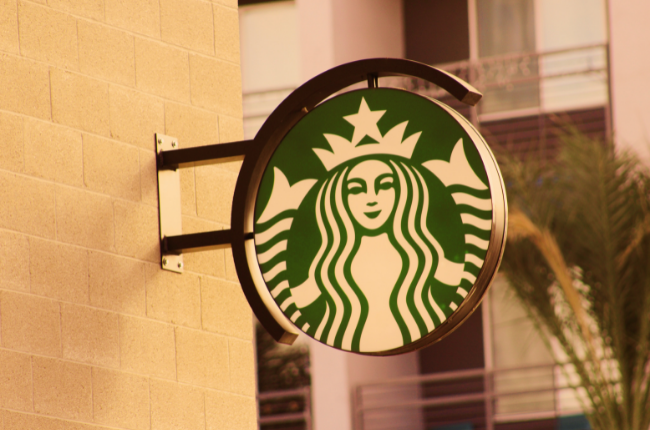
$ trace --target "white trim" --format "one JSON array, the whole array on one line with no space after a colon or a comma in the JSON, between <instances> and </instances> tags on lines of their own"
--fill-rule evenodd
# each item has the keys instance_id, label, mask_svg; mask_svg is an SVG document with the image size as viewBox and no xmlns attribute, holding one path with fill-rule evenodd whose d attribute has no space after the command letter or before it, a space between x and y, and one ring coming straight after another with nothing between
<instances>
[{"instance_id":1,"label":"white trim","mask_svg":"<svg viewBox=\"0 0 650 430\"><path fill-rule=\"evenodd\" d=\"M467 0L468 8L468 22L469 34L469 55L470 61L474 61L479 59L478 31L478 24L477 7L476 0Z\"/></svg>"}]
</instances>

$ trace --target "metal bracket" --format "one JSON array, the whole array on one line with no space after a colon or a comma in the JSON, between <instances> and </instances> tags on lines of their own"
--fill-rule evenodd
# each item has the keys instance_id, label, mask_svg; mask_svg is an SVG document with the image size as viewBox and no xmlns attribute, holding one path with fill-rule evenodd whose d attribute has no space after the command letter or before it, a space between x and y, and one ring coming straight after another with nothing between
<instances>
[{"instance_id":1,"label":"metal bracket","mask_svg":"<svg viewBox=\"0 0 650 430\"><path fill-rule=\"evenodd\" d=\"M166 168L161 169L159 165L158 172L159 224L160 228L161 245L166 237L182 235L181 199L180 174L178 169ZM179 273L183 273L184 266L182 253L170 253L161 247L161 263L163 269ZM179 148L178 139L173 137L160 134L155 134L157 155L159 155L164 151L176 150Z\"/></svg>"},{"instance_id":2,"label":"metal bracket","mask_svg":"<svg viewBox=\"0 0 650 430\"><path fill-rule=\"evenodd\" d=\"M181 149L177 138L160 134L155 134L156 143L158 182L160 237L161 260L162 268L179 273L183 273L183 252L193 252L213 249L231 244L231 230L212 231L190 234L182 234L181 198L179 169L209 164L217 164L225 161L242 159L253 146L253 141L249 140Z\"/></svg>"}]
</instances>

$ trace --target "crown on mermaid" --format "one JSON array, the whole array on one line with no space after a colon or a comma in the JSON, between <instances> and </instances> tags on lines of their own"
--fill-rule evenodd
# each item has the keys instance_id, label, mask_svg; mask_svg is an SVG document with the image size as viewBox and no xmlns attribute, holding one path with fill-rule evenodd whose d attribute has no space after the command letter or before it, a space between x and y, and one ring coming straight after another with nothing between
<instances>
[{"instance_id":1,"label":"crown on mermaid","mask_svg":"<svg viewBox=\"0 0 650 430\"><path fill-rule=\"evenodd\" d=\"M398 124L388 131L385 135L381 135L376 124L386 111L370 111L364 98L362 98L360 109L357 114L345 116L346 120L355 126L355 131L351 141L337 135L324 133L324 136L331 147L331 151L319 148L312 148L328 171L345 162L355 158L369 155L382 154L395 155L407 158L411 158L421 132L416 133L403 140L404 134L408 121ZM362 138L367 135L374 139L378 142L358 145Z\"/></svg>"}]
</instances>

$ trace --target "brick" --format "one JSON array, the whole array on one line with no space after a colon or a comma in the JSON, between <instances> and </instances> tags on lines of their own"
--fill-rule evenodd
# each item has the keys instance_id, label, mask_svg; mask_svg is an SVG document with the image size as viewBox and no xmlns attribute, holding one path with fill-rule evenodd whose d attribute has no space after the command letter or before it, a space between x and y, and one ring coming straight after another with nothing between
<instances>
[{"instance_id":1,"label":"brick","mask_svg":"<svg viewBox=\"0 0 650 430\"><path fill-rule=\"evenodd\" d=\"M181 385L171 382L151 380L151 430L201 429L205 428L204 394L201 390L192 387Z\"/></svg>"},{"instance_id":2,"label":"brick","mask_svg":"<svg viewBox=\"0 0 650 430\"><path fill-rule=\"evenodd\" d=\"M139 155L140 178L141 188L141 199L143 203L158 206L158 200L157 175L156 157L153 151L140 150ZM181 173L182 172L188 169L180 169Z\"/></svg>"},{"instance_id":3,"label":"brick","mask_svg":"<svg viewBox=\"0 0 650 430\"><path fill-rule=\"evenodd\" d=\"M233 339L229 339L230 367L231 391L235 393L254 397L256 388L255 372L254 353L253 346L250 341L246 341Z\"/></svg>"},{"instance_id":4,"label":"brick","mask_svg":"<svg viewBox=\"0 0 650 430\"><path fill-rule=\"evenodd\" d=\"M30 414L25 414L9 411L5 411L4 415L5 419L5 426L4 430L23 430L27 429L32 430L107 430L106 428L47 417Z\"/></svg>"},{"instance_id":5,"label":"brick","mask_svg":"<svg viewBox=\"0 0 650 430\"><path fill-rule=\"evenodd\" d=\"M55 238L55 203L54 186L45 182L8 173L0 172L0 202L11 202L11 204L0 205L0 227L6 228L47 238Z\"/></svg>"},{"instance_id":6,"label":"brick","mask_svg":"<svg viewBox=\"0 0 650 430\"><path fill-rule=\"evenodd\" d=\"M43 121L28 119L25 124L24 143L25 173L53 181L79 187L83 185L83 171L82 154L81 133L71 129Z\"/></svg>"},{"instance_id":7,"label":"brick","mask_svg":"<svg viewBox=\"0 0 650 430\"><path fill-rule=\"evenodd\" d=\"M92 368L92 374L94 417L95 422L112 426L137 430L148 430L150 421L149 383L146 378L117 371L98 368Z\"/></svg>"},{"instance_id":8,"label":"brick","mask_svg":"<svg viewBox=\"0 0 650 430\"><path fill-rule=\"evenodd\" d=\"M213 4L214 22L215 54L217 58L233 62L239 64L240 60L239 25L239 15L236 9Z\"/></svg>"},{"instance_id":9,"label":"brick","mask_svg":"<svg viewBox=\"0 0 650 430\"><path fill-rule=\"evenodd\" d=\"M111 198L71 188L58 187L56 201L57 225L57 238L61 241L95 249L108 250L113 250L114 236L113 211Z\"/></svg>"},{"instance_id":10,"label":"brick","mask_svg":"<svg viewBox=\"0 0 650 430\"><path fill-rule=\"evenodd\" d=\"M71 13L77 15L96 20L104 20L104 0L48 0L48 5L52 8Z\"/></svg>"},{"instance_id":11,"label":"brick","mask_svg":"<svg viewBox=\"0 0 650 430\"><path fill-rule=\"evenodd\" d=\"M75 128L107 136L110 135L108 86L107 84L88 77L63 71L58 69L51 69L52 99L52 116L54 121Z\"/></svg>"},{"instance_id":12,"label":"brick","mask_svg":"<svg viewBox=\"0 0 650 430\"><path fill-rule=\"evenodd\" d=\"M111 136L116 139L139 146L152 151L154 147L154 134L164 131L165 119L164 105L161 100L145 94L111 85L109 89L110 103L110 116Z\"/></svg>"},{"instance_id":13,"label":"brick","mask_svg":"<svg viewBox=\"0 0 650 430\"><path fill-rule=\"evenodd\" d=\"M194 51L212 55L214 54L213 24L212 7L211 3L199 0L160 0L161 20L161 35L163 40L173 44L179 45Z\"/></svg>"},{"instance_id":14,"label":"brick","mask_svg":"<svg viewBox=\"0 0 650 430\"><path fill-rule=\"evenodd\" d=\"M206 392L206 430L257 430L257 419L256 402L254 398L240 396L222 392Z\"/></svg>"},{"instance_id":15,"label":"brick","mask_svg":"<svg viewBox=\"0 0 650 430\"><path fill-rule=\"evenodd\" d=\"M106 22L112 25L137 33L142 34L156 38L160 38L160 13L158 0L105 0L105 6Z\"/></svg>"},{"instance_id":16,"label":"brick","mask_svg":"<svg viewBox=\"0 0 650 430\"><path fill-rule=\"evenodd\" d=\"M25 236L8 232L0 231L0 260L2 263L0 266L0 288L19 291L28 292L30 288L30 271L29 266L30 262L29 253L29 241Z\"/></svg>"},{"instance_id":17,"label":"brick","mask_svg":"<svg viewBox=\"0 0 650 430\"><path fill-rule=\"evenodd\" d=\"M48 299L34 296L7 292L7 291L0 292L0 309L2 336L2 344L5 348L51 356L61 356L60 329L60 312L58 303Z\"/></svg>"},{"instance_id":18,"label":"brick","mask_svg":"<svg viewBox=\"0 0 650 430\"><path fill-rule=\"evenodd\" d=\"M190 68L191 98L192 104L223 114L235 117L242 117L242 98L241 71L239 65L197 55L190 55Z\"/></svg>"},{"instance_id":19,"label":"brick","mask_svg":"<svg viewBox=\"0 0 650 430\"><path fill-rule=\"evenodd\" d=\"M72 246L38 239L30 238L30 256L29 260L31 276L31 292L35 294L61 300L80 303L88 303L89 299L88 286L88 251Z\"/></svg>"},{"instance_id":20,"label":"brick","mask_svg":"<svg viewBox=\"0 0 650 430\"><path fill-rule=\"evenodd\" d=\"M199 109L174 103L165 103L165 134L178 138L181 148L211 145L219 142L218 121L218 116L214 113Z\"/></svg>"},{"instance_id":21,"label":"brick","mask_svg":"<svg viewBox=\"0 0 650 430\"><path fill-rule=\"evenodd\" d=\"M79 66L82 73L124 85L131 86L135 85L134 37L124 32L108 27L86 21L80 21L78 25L79 39Z\"/></svg>"},{"instance_id":22,"label":"brick","mask_svg":"<svg viewBox=\"0 0 650 430\"><path fill-rule=\"evenodd\" d=\"M115 201L114 205L115 217L115 246L118 253L122 255L158 263L160 259L159 230L158 223L158 211L156 207L122 201Z\"/></svg>"},{"instance_id":23,"label":"brick","mask_svg":"<svg viewBox=\"0 0 650 430\"><path fill-rule=\"evenodd\" d=\"M228 346L228 340L224 337L193 330L176 328L176 337L177 369L179 382L221 390L229 390L230 384Z\"/></svg>"},{"instance_id":24,"label":"brick","mask_svg":"<svg viewBox=\"0 0 650 430\"><path fill-rule=\"evenodd\" d=\"M210 165L204 166L196 167L196 188L197 210L199 217L209 219L226 225L230 224L231 211L233 198L237 177L236 173L220 169L217 166Z\"/></svg>"},{"instance_id":25,"label":"brick","mask_svg":"<svg viewBox=\"0 0 650 430\"><path fill-rule=\"evenodd\" d=\"M139 89L163 97L182 102L188 102L190 98L189 67L188 55L185 51L153 41L136 38L135 45L136 77L136 84Z\"/></svg>"},{"instance_id":26,"label":"brick","mask_svg":"<svg viewBox=\"0 0 650 430\"><path fill-rule=\"evenodd\" d=\"M181 203L181 214L197 215L196 200L195 177L195 168L184 168L180 170Z\"/></svg>"},{"instance_id":27,"label":"brick","mask_svg":"<svg viewBox=\"0 0 650 430\"><path fill-rule=\"evenodd\" d=\"M182 148L210 145L219 142L218 125L218 118L216 114L207 111L173 103L165 103L165 134L179 138L180 144ZM195 169L191 168L181 169L181 207L184 214L196 215L195 176Z\"/></svg>"},{"instance_id":28,"label":"brick","mask_svg":"<svg viewBox=\"0 0 650 430\"><path fill-rule=\"evenodd\" d=\"M92 421L91 367L55 359L40 357L33 357L34 409L36 413L51 415L63 418L86 421Z\"/></svg>"},{"instance_id":29,"label":"brick","mask_svg":"<svg viewBox=\"0 0 650 430\"><path fill-rule=\"evenodd\" d=\"M185 270L221 278L225 278L225 272L224 249L213 249L215 250L204 251L184 254L184 260ZM213 231L222 229L219 224L209 222L201 219L190 217L183 217L183 231L185 234L190 233L195 233L205 231Z\"/></svg>"},{"instance_id":30,"label":"brick","mask_svg":"<svg viewBox=\"0 0 650 430\"><path fill-rule=\"evenodd\" d=\"M239 173L241 169L242 163L242 161L241 161L235 160L237 161L232 161L220 163L219 167L225 170L228 170L235 173Z\"/></svg>"},{"instance_id":31,"label":"brick","mask_svg":"<svg viewBox=\"0 0 650 430\"><path fill-rule=\"evenodd\" d=\"M244 140L243 123L242 118L231 117L224 115L219 115L219 141L223 143L228 142L234 142Z\"/></svg>"},{"instance_id":32,"label":"brick","mask_svg":"<svg viewBox=\"0 0 650 430\"><path fill-rule=\"evenodd\" d=\"M90 305L117 312L145 316L146 306L144 264L137 261L91 250L89 254L89 279Z\"/></svg>"},{"instance_id":33,"label":"brick","mask_svg":"<svg viewBox=\"0 0 650 430\"><path fill-rule=\"evenodd\" d=\"M175 345L173 326L154 321L120 315L120 353L122 369L136 373L169 379L176 379Z\"/></svg>"},{"instance_id":34,"label":"brick","mask_svg":"<svg viewBox=\"0 0 650 430\"><path fill-rule=\"evenodd\" d=\"M147 265L146 271L147 316L175 324L198 328L201 326L201 312L200 285L198 277L189 273L181 275L171 272L162 270L156 265Z\"/></svg>"},{"instance_id":35,"label":"brick","mask_svg":"<svg viewBox=\"0 0 650 430\"><path fill-rule=\"evenodd\" d=\"M106 367L119 367L119 326L117 314L84 306L61 303L61 322L63 358Z\"/></svg>"},{"instance_id":36,"label":"brick","mask_svg":"<svg viewBox=\"0 0 650 430\"><path fill-rule=\"evenodd\" d=\"M0 109L16 112L39 118L47 119L51 117L49 68L38 63L2 54L0 58Z\"/></svg>"},{"instance_id":37,"label":"brick","mask_svg":"<svg viewBox=\"0 0 650 430\"><path fill-rule=\"evenodd\" d=\"M73 69L78 69L77 24L76 19L67 14L45 7L19 0L18 7L20 50L22 55L28 57L66 68Z\"/></svg>"},{"instance_id":38,"label":"brick","mask_svg":"<svg viewBox=\"0 0 650 430\"><path fill-rule=\"evenodd\" d=\"M0 0L0 50L2 51L19 54L18 18L17 20L17 4L16 0Z\"/></svg>"},{"instance_id":39,"label":"brick","mask_svg":"<svg viewBox=\"0 0 650 430\"><path fill-rule=\"evenodd\" d=\"M237 275L233 255L231 249L225 249L225 256L226 278L227 280L235 282L239 282L239 279Z\"/></svg>"},{"instance_id":40,"label":"brick","mask_svg":"<svg viewBox=\"0 0 650 430\"><path fill-rule=\"evenodd\" d=\"M83 134L83 165L84 183L88 189L121 198L138 201L141 197L139 159L139 150L131 146L91 135Z\"/></svg>"},{"instance_id":41,"label":"brick","mask_svg":"<svg viewBox=\"0 0 650 430\"><path fill-rule=\"evenodd\" d=\"M0 382L0 408L5 408L26 411L32 411L32 372L30 356L9 351L0 350Z\"/></svg>"},{"instance_id":42,"label":"brick","mask_svg":"<svg viewBox=\"0 0 650 430\"><path fill-rule=\"evenodd\" d=\"M252 325L253 319L250 307L243 293L240 285L224 281L201 278L202 319L203 329L229 336L232 336L248 340L252 340Z\"/></svg>"},{"instance_id":43,"label":"brick","mask_svg":"<svg viewBox=\"0 0 650 430\"><path fill-rule=\"evenodd\" d=\"M17 172L24 172L24 121L23 117L6 113L0 112L0 135L3 136L3 153L0 159L0 169L11 170ZM2 12L0 4L0 15Z\"/></svg>"},{"instance_id":44,"label":"brick","mask_svg":"<svg viewBox=\"0 0 650 430\"><path fill-rule=\"evenodd\" d=\"M237 118L221 115L219 117L219 141L222 143L235 142L244 140L243 125L243 121L241 118ZM218 164L221 168L235 172L239 172L243 161L231 161Z\"/></svg>"}]
</instances>

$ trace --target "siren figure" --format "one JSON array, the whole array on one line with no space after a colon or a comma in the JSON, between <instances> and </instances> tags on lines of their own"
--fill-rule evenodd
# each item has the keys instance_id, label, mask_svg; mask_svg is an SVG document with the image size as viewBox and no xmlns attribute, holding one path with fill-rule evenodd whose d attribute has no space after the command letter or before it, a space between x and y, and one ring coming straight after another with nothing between
<instances>
[{"instance_id":1,"label":"siren figure","mask_svg":"<svg viewBox=\"0 0 650 430\"><path fill-rule=\"evenodd\" d=\"M436 302L431 290L437 270L456 279L455 287L460 280L464 265L446 260L440 246L427 227L427 220L430 204L427 185L419 169L402 157L379 155L363 158L333 171L321 186L316 200L315 211L321 239L320 250L311 264L308 281L290 290L299 309L309 305L322 294L327 302L325 314L314 334L315 338L344 349L356 351L376 351L397 348L427 334L444 319L444 314Z\"/></svg>"}]
</instances>

